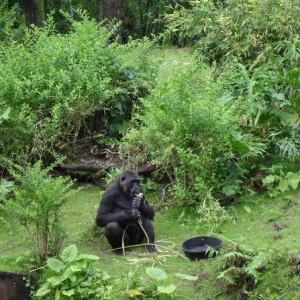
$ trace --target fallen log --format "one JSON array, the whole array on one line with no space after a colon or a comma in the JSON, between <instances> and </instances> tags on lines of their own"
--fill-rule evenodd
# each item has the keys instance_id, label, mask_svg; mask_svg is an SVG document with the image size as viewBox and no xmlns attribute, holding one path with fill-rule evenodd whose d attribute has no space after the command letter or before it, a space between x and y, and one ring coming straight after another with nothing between
<instances>
[{"instance_id":1,"label":"fallen log","mask_svg":"<svg viewBox=\"0 0 300 300\"><path fill-rule=\"evenodd\" d=\"M91 164L63 164L59 167L63 170L77 171L90 172L96 173L101 171L103 172L108 170L111 168L115 167L116 166L111 167L107 166L102 166ZM140 175L144 175L154 173L152 172L156 171L156 167L151 165L149 166L140 167L137 169L137 173Z\"/></svg>"},{"instance_id":2,"label":"fallen log","mask_svg":"<svg viewBox=\"0 0 300 300\"><path fill-rule=\"evenodd\" d=\"M107 169L106 167L89 164L62 164L61 167L64 170L80 171L89 172L96 172L108 170Z\"/></svg>"}]
</instances>

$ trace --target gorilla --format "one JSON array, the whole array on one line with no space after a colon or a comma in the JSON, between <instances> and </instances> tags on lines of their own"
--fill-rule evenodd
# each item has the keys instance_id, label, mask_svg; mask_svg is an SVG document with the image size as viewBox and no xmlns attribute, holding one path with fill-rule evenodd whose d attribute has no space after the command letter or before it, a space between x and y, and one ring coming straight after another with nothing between
<instances>
[{"instance_id":1,"label":"gorilla","mask_svg":"<svg viewBox=\"0 0 300 300\"><path fill-rule=\"evenodd\" d=\"M115 251L118 254L122 253L122 249L115 249L118 248L122 248L122 244L126 246L136 245L142 243L146 238L150 245L146 245L146 251L151 252L156 252L156 249L154 245L154 231L152 223L155 214L153 208L145 200L141 193L140 182L140 177L135 171L129 170L124 170L119 176L107 189L100 203L96 220L96 224L101 227L105 227L105 236L111 246Z\"/></svg>"}]
</instances>

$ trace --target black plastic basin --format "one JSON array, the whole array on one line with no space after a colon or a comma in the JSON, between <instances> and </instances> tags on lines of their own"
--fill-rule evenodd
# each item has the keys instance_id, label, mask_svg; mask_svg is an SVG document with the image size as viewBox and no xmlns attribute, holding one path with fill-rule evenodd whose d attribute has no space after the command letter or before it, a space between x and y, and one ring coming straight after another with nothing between
<instances>
[{"instance_id":1,"label":"black plastic basin","mask_svg":"<svg viewBox=\"0 0 300 300\"><path fill-rule=\"evenodd\" d=\"M215 250L217 250L222 246L222 242L223 241L218 238L210 236L198 236L200 237L196 237L186 240L182 245L182 249L187 257L191 260L196 260L203 259L208 257L208 254L206 254L206 251L211 248Z\"/></svg>"}]
</instances>

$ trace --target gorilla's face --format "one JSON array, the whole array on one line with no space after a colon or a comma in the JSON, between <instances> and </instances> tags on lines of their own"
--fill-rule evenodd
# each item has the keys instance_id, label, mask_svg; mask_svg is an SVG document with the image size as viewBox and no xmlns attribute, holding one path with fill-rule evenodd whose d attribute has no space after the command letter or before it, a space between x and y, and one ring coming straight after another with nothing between
<instances>
[{"instance_id":1,"label":"gorilla's face","mask_svg":"<svg viewBox=\"0 0 300 300\"><path fill-rule=\"evenodd\" d=\"M140 181L138 180L132 180L130 183L130 190L129 192L131 197L135 198L136 197L137 197L141 190L140 187Z\"/></svg>"},{"instance_id":2,"label":"gorilla's face","mask_svg":"<svg viewBox=\"0 0 300 300\"><path fill-rule=\"evenodd\" d=\"M120 184L123 191L123 192L131 198L135 198L141 191L140 184L140 179L137 174L133 172L131 173L130 174L128 170L127 173L124 172L120 179Z\"/></svg>"}]
</instances>

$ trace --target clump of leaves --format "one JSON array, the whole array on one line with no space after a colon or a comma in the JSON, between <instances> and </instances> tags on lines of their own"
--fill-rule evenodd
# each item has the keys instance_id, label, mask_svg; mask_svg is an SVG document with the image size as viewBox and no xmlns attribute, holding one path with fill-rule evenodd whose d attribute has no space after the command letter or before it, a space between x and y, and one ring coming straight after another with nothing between
<instances>
[{"instance_id":1,"label":"clump of leaves","mask_svg":"<svg viewBox=\"0 0 300 300\"><path fill-rule=\"evenodd\" d=\"M171 283L171 279L165 272L165 271L159 268L153 267L148 267L150 268L146 268L146 272L151 278L155 280L158 284L156 287L156 292L154 289L153 296L157 299L169 299L173 298L174 293L180 282L177 286ZM191 276L186 274L176 273L175 276L179 278L183 281L184 280L196 281L199 278L196 276Z\"/></svg>"},{"instance_id":2,"label":"clump of leaves","mask_svg":"<svg viewBox=\"0 0 300 300\"><path fill-rule=\"evenodd\" d=\"M197 212L199 215L199 219L195 230L201 225L207 227L208 229L208 233L210 233L215 232L218 227L226 220L228 220L232 221L231 217L229 215L225 209L221 206L219 201L212 196L210 192L208 192L202 203L202 204L197 206Z\"/></svg>"},{"instance_id":3,"label":"clump of leaves","mask_svg":"<svg viewBox=\"0 0 300 300\"><path fill-rule=\"evenodd\" d=\"M1 202L1 201L6 199L7 194L12 191L14 187L14 183L12 181L8 181L5 179L1 179L0 184L0 204Z\"/></svg>"},{"instance_id":4,"label":"clump of leaves","mask_svg":"<svg viewBox=\"0 0 300 300\"><path fill-rule=\"evenodd\" d=\"M51 178L50 173L59 162L54 163L47 168L43 169L42 161L39 161L32 166L29 164L23 167L15 164L11 166L10 173L18 183L14 189L14 197L4 200L0 208L7 222L13 226L16 219L26 230L32 246L36 262L38 266L45 262L48 257L57 255L61 249L62 243L65 237L65 233L61 221L61 207L76 193L77 189L71 189L74 181L67 177L63 177Z\"/></svg>"},{"instance_id":5,"label":"clump of leaves","mask_svg":"<svg viewBox=\"0 0 300 300\"><path fill-rule=\"evenodd\" d=\"M226 105L228 99L220 97L221 90L220 85L212 80L210 70L205 67L201 68L194 64L181 64L177 63L168 67L172 70L164 79L159 81L151 96L143 100L143 111L135 115L135 122L143 124L138 129L134 128L127 133L120 147L121 155L128 161L128 165L136 167L139 163L149 162L161 168L169 178L171 185L169 189L173 197L180 200L185 204L192 204L204 197L211 186L216 186L215 190L219 190L227 177L225 171L227 163L233 155L227 140L228 134L231 130L236 119Z\"/></svg>"},{"instance_id":6,"label":"clump of leaves","mask_svg":"<svg viewBox=\"0 0 300 300\"><path fill-rule=\"evenodd\" d=\"M80 254L75 245L71 245L63 250L59 258L52 257L47 259L47 264L42 268L44 269L43 282L34 296L38 299L89 299L113 299L109 297L112 287L109 283L110 275L104 272L101 272L95 265L99 258L98 256L86 254Z\"/></svg>"},{"instance_id":7,"label":"clump of leaves","mask_svg":"<svg viewBox=\"0 0 300 300\"><path fill-rule=\"evenodd\" d=\"M221 272L217 278L222 280L224 284L223 289L224 293L235 294L247 294L248 292L253 290L255 286L258 282L264 270L271 265L273 265L277 259L278 253L272 250L268 250L259 252L255 252L250 249L242 249L237 246L235 250L230 252L223 255L221 265L220 264Z\"/></svg>"},{"instance_id":8,"label":"clump of leaves","mask_svg":"<svg viewBox=\"0 0 300 300\"><path fill-rule=\"evenodd\" d=\"M295 191L298 187L300 180L300 173L298 172L289 172L285 173L282 166L280 165L273 165L273 166L269 168L265 168L264 170L269 173L266 177L262 179L263 186L267 189L268 195L271 197L275 197L291 189Z\"/></svg>"}]
</instances>

